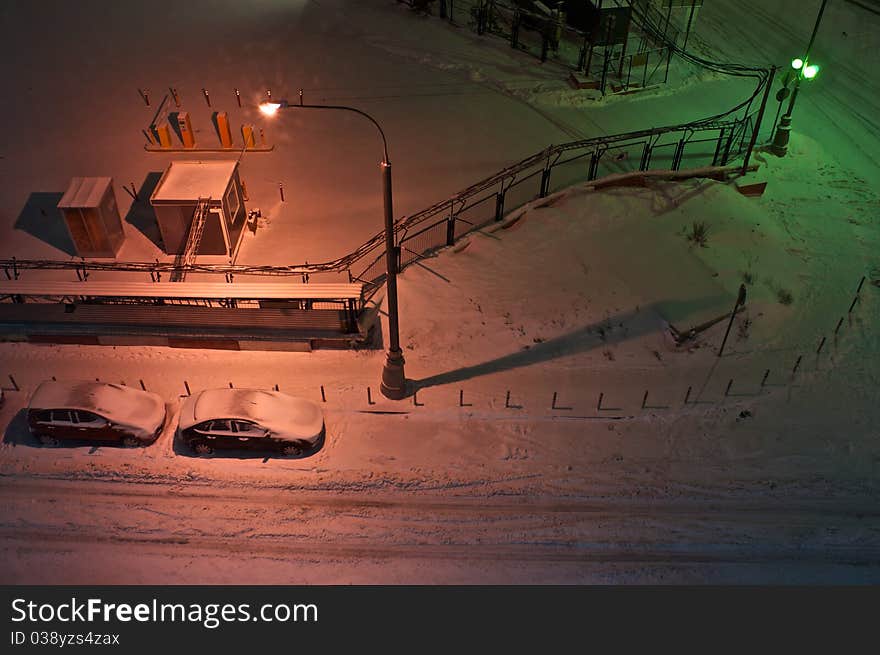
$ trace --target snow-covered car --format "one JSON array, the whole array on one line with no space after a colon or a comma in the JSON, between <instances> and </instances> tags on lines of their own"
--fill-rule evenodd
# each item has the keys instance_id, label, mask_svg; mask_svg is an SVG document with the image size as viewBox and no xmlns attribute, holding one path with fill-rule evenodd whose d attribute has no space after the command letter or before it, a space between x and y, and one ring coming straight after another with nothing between
<instances>
[{"instance_id":1,"label":"snow-covered car","mask_svg":"<svg viewBox=\"0 0 880 655\"><path fill-rule=\"evenodd\" d=\"M202 390L184 400L179 419L179 429L182 440L197 454L210 454L216 449L255 450L274 450L286 455L299 455L314 448L324 436L324 423L322 411L314 402L275 391L252 389L222 389Z\"/></svg>"},{"instance_id":2,"label":"snow-covered car","mask_svg":"<svg viewBox=\"0 0 880 655\"><path fill-rule=\"evenodd\" d=\"M166 413L164 401L156 394L131 388L121 385L87 381L47 381L40 384L31 397L27 414L29 427L33 435L46 445L55 445L64 440L82 440L106 443L119 443L128 447L147 445L157 438L165 423Z\"/></svg>"}]
</instances>

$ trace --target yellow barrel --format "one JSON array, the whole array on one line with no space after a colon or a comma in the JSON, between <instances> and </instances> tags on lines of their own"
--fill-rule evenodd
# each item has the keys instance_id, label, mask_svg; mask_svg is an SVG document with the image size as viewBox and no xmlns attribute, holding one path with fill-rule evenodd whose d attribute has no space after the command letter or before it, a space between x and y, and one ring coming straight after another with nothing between
<instances>
[{"instance_id":1,"label":"yellow barrel","mask_svg":"<svg viewBox=\"0 0 880 655\"><path fill-rule=\"evenodd\" d=\"M244 124L241 129L244 142L246 148L254 148L256 144L255 143L254 129L253 125Z\"/></svg>"},{"instance_id":2,"label":"yellow barrel","mask_svg":"<svg viewBox=\"0 0 880 655\"><path fill-rule=\"evenodd\" d=\"M172 148L171 130L168 121L164 121L156 127L156 132L159 141L159 145L163 148Z\"/></svg>"},{"instance_id":3,"label":"yellow barrel","mask_svg":"<svg viewBox=\"0 0 880 655\"><path fill-rule=\"evenodd\" d=\"M216 116L218 133L222 147L227 148L232 148L232 138L228 118L226 112L218 112Z\"/></svg>"},{"instance_id":4,"label":"yellow barrel","mask_svg":"<svg viewBox=\"0 0 880 655\"><path fill-rule=\"evenodd\" d=\"M184 147L191 148L195 147L195 141L189 117L188 112L179 112L177 116L179 130L182 142Z\"/></svg>"}]
</instances>

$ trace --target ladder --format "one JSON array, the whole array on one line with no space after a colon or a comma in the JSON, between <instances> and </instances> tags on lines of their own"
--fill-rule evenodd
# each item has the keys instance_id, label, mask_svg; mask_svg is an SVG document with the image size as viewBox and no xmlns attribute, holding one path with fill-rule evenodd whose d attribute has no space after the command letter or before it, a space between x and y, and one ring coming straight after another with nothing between
<instances>
[{"instance_id":1,"label":"ladder","mask_svg":"<svg viewBox=\"0 0 880 655\"><path fill-rule=\"evenodd\" d=\"M170 280L174 282L184 282L186 275L186 268L192 265L195 261L209 211L210 196L206 198L199 198L188 233L185 247L182 252L177 255L174 262L175 269L171 276Z\"/></svg>"}]
</instances>

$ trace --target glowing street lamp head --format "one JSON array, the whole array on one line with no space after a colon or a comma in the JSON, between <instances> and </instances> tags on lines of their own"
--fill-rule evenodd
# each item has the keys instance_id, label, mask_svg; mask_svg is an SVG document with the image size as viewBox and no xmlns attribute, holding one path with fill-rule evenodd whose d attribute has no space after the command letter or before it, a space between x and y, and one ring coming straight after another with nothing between
<instances>
[{"instance_id":1,"label":"glowing street lamp head","mask_svg":"<svg viewBox=\"0 0 880 655\"><path fill-rule=\"evenodd\" d=\"M804 67L803 71L803 75L805 79L813 79L818 74L819 70L819 65L811 64Z\"/></svg>"},{"instance_id":2,"label":"glowing street lamp head","mask_svg":"<svg viewBox=\"0 0 880 655\"><path fill-rule=\"evenodd\" d=\"M791 67L795 70L800 70L804 65L804 60L800 58L794 58L791 63Z\"/></svg>"},{"instance_id":3,"label":"glowing street lamp head","mask_svg":"<svg viewBox=\"0 0 880 655\"><path fill-rule=\"evenodd\" d=\"M264 115L269 116L274 116L277 112L282 106L282 104L277 102L264 102L259 105L260 110Z\"/></svg>"}]
</instances>

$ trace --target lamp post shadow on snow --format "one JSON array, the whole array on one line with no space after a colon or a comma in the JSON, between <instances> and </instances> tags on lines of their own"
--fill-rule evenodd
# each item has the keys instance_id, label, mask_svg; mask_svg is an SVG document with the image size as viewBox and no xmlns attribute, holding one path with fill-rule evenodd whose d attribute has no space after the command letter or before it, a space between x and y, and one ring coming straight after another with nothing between
<instances>
[{"instance_id":1,"label":"lamp post shadow on snow","mask_svg":"<svg viewBox=\"0 0 880 655\"><path fill-rule=\"evenodd\" d=\"M617 344L654 333L659 334L667 323L663 317L672 309L692 311L717 302L717 298L712 296L690 300L669 300L644 306L637 310L621 313L579 328L569 333L530 346L526 349L474 365L443 372L421 379L410 380L409 389L410 395L421 389L464 381L491 374L546 362L562 357L585 353L605 346Z\"/></svg>"}]
</instances>

